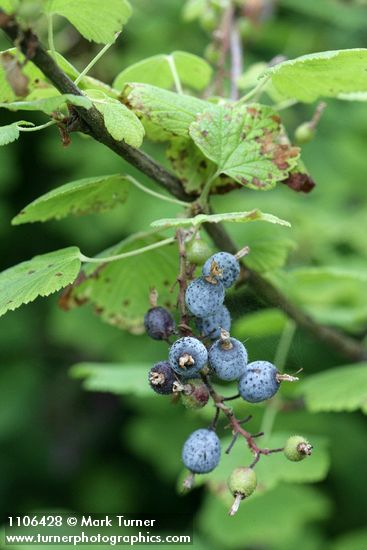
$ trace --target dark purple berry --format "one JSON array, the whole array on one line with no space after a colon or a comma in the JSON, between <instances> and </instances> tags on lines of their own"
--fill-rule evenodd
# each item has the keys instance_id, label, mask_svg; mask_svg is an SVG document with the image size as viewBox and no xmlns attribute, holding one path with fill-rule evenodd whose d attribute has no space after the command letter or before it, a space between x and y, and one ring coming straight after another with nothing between
<instances>
[{"instance_id":1,"label":"dark purple berry","mask_svg":"<svg viewBox=\"0 0 367 550\"><path fill-rule=\"evenodd\" d=\"M146 331L150 337L156 340L166 340L170 336L175 333L175 322L171 315L165 308L161 307L154 307L149 309L144 318L144 324Z\"/></svg>"},{"instance_id":2,"label":"dark purple berry","mask_svg":"<svg viewBox=\"0 0 367 550\"><path fill-rule=\"evenodd\" d=\"M168 361L163 361L156 364L150 369L148 377L149 383L151 387L156 393L165 395L173 393L173 384L177 381L177 377L170 364Z\"/></svg>"}]
</instances>

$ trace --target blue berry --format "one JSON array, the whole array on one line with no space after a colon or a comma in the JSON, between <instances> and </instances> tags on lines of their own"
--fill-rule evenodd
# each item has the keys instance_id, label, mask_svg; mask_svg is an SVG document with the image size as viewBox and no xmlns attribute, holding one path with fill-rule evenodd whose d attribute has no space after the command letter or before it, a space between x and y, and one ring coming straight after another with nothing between
<instances>
[{"instance_id":1,"label":"blue berry","mask_svg":"<svg viewBox=\"0 0 367 550\"><path fill-rule=\"evenodd\" d=\"M184 337L177 340L171 347L169 353L169 361L174 371L180 375L186 377L191 377L197 373L206 365L208 356L206 347L197 339L193 337Z\"/></svg>"},{"instance_id":2,"label":"blue berry","mask_svg":"<svg viewBox=\"0 0 367 550\"><path fill-rule=\"evenodd\" d=\"M175 323L171 315L165 308L161 307L152 307L146 314L144 318L144 322L145 328L147 332L150 337L156 340L165 340L175 332Z\"/></svg>"},{"instance_id":3,"label":"blue berry","mask_svg":"<svg viewBox=\"0 0 367 550\"><path fill-rule=\"evenodd\" d=\"M185 297L186 304L189 310L194 316L202 318L207 317L217 311L222 305L224 301L225 291L222 283L212 284L208 282L203 278L201 277L196 279L190 283L186 290Z\"/></svg>"},{"instance_id":4,"label":"blue berry","mask_svg":"<svg viewBox=\"0 0 367 550\"><path fill-rule=\"evenodd\" d=\"M213 470L218 464L220 460L221 451L219 438L213 430L205 429L198 429L191 434L184 444L182 452L182 459L184 464L191 472L201 474L207 473Z\"/></svg>"},{"instance_id":5,"label":"blue berry","mask_svg":"<svg viewBox=\"0 0 367 550\"><path fill-rule=\"evenodd\" d=\"M230 314L227 308L223 304L218 310L208 317L196 319L196 325L202 336L207 337L214 340L220 337L221 328L227 331L230 331L231 325L231 319Z\"/></svg>"},{"instance_id":6,"label":"blue berry","mask_svg":"<svg viewBox=\"0 0 367 550\"><path fill-rule=\"evenodd\" d=\"M232 381L240 378L245 373L248 357L247 350L239 340L229 337L229 333L227 337L223 336L214 343L210 348L208 356L209 362L215 373L221 380Z\"/></svg>"},{"instance_id":7,"label":"blue berry","mask_svg":"<svg viewBox=\"0 0 367 550\"><path fill-rule=\"evenodd\" d=\"M245 372L239 380L239 394L247 401L253 403L264 401L273 397L280 387L280 383L277 378L278 371L272 363L265 361L255 361L247 365Z\"/></svg>"},{"instance_id":8,"label":"blue berry","mask_svg":"<svg viewBox=\"0 0 367 550\"><path fill-rule=\"evenodd\" d=\"M168 361L161 361L153 366L150 370L148 376L149 383L151 387L156 393L161 394L169 394L173 393L173 385L176 381L177 377L170 364Z\"/></svg>"},{"instance_id":9,"label":"blue berry","mask_svg":"<svg viewBox=\"0 0 367 550\"><path fill-rule=\"evenodd\" d=\"M238 261L234 255L226 252L220 252L211 256L205 263L202 269L202 274L208 282L222 282L225 288L229 288L235 283L239 276L240 272L240 266Z\"/></svg>"}]
</instances>

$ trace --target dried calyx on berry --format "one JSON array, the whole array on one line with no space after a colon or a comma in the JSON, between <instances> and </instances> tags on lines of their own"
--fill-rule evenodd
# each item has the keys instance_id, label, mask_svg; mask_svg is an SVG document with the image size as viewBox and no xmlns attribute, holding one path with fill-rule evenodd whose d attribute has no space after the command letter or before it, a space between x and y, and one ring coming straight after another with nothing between
<instances>
[{"instance_id":1,"label":"dried calyx on berry","mask_svg":"<svg viewBox=\"0 0 367 550\"><path fill-rule=\"evenodd\" d=\"M177 380L177 376L168 361L163 361L154 365L150 370L148 376L149 383L151 387L156 393L165 395L172 394L174 389L174 385Z\"/></svg>"},{"instance_id":2,"label":"dried calyx on berry","mask_svg":"<svg viewBox=\"0 0 367 550\"><path fill-rule=\"evenodd\" d=\"M149 309L144 318L144 324L146 331L150 337L156 340L166 340L175 333L176 329L175 321L169 311L162 307L156 306Z\"/></svg>"},{"instance_id":3,"label":"dried calyx on berry","mask_svg":"<svg viewBox=\"0 0 367 550\"><path fill-rule=\"evenodd\" d=\"M198 379L190 379L182 383L177 381L174 385L173 390L174 393L180 393L182 402L186 408L195 409L201 408L205 406L209 399L209 390L201 379L197 378Z\"/></svg>"},{"instance_id":4,"label":"dried calyx on berry","mask_svg":"<svg viewBox=\"0 0 367 550\"><path fill-rule=\"evenodd\" d=\"M275 395L279 389L281 382L285 381L290 382L298 381L298 377L280 373L274 365L267 361L255 361L248 364L243 375L240 378L238 387L241 397L247 401L253 403L260 402L269 399Z\"/></svg>"},{"instance_id":5,"label":"dried calyx on berry","mask_svg":"<svg viewBox=\"0 0 367 550\"><path fill-rule=\"evenodd\" d=\"M240 503L243 499L248 497L255 491L257 484L257 478L255 472L252 468L240 467L233 470L228 480L228 487L235 499L231 508L228 515L234 515L238 510Z\"/></svg>"},{"instance_id":6,"label":"dried calyx on berry","mask_svg":"<svg viewBox=\"0 0 367 550\"><path fill-rule=\"evenodd\" d=\"M288 438L284 448L284 453L287 458L291 461L298 462L311 455L313 447L303 436L295 435Z\"/></svg>"},{"instance_id":7,"label":"dried calyx on berry","mask_svg":"<svg viewBox=\"0 0 367 550\"><path fill-rule=\"evenodd\" d=\"M206 281L214 285L221 282L225 288L231 287L237 280L240 274L240 267L238 259L232 254L225 252L220 252L211 256L205 263L202 270L202 274Z\"/></svg>"},{"instance_id":8,"label":"dried calyx on berry","mask_svg":"<svg viewBox=\"0 0 367 550\"><path fill-rule=\"evenodd\" d=\"M193 337L184 337L177 340L171 347L169 351L169 361L174 371L178 374L186 378L190 378L197 373L206 365L208 356L206 347L197 339Z\"/></svg>"}]
</instances>

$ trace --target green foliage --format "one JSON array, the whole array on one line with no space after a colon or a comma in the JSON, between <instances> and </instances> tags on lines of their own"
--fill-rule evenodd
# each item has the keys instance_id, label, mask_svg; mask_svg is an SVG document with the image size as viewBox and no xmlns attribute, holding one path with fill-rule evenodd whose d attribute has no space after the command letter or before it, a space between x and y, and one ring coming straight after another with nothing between
<instances>
[{"instance_id":1,"label":"green foliage","mask_svg":"<svg viewBox=\"0 0 367 550\"><path fill-rule=\"evenodd\" d=\"M78 247L71 247L46 254L36 256L29 261L23 262L0 273L0 316L9 311L13 311L21 305L31 302L39 296L47 296L63 288L75 280L79 272L81 264L80 259L80 253Z\"/></svg>"},{"instance_id":2,"label":"green foliage","mask_svg":"<svg viewBox=\"0 0 367 550\"><path fill-rule=\"evenodd\" d=\"M0 126L0 146L6 145L18 139L20 134L20 128L23 126L33 126L33 123L25 121L18 121L11 124L3 126Z\"/></svg>"},{"instance_id":3,"label":"green foliage","mask_svg":"<svg viewBox=\"0 0 367 550\"><path fill-rule=\"evenodd\" d=\"M131 8L128 0L104 0L101 4L100 0L80 0L76 3L72 0L47 0L45 7L46 13L50 15L57 14L67 18L86 39L92 41L99 43L108 43L113 41L116 33L120 32L131 15Z\"/></svg>"},{"instance_id":4,"label":"green foliage","mask_svg":"<svg viewBox=\"0 0 367 550\"><path fill-rule=\"evenodd\" d=\"M271 108L257 104L242 107L227 105L202 113L190 127L190 134L192 138L205 155L217 165L217 172L226 174L241 184L252 189L268 190L274 187L277 182L285 179L289 173L296 165L299 155L299 149L284 142L284 130L280 122L280 118Z\"/></svg>"},{"instance_id":5,"label":"green foliage","mask_svg":"<svg viewBox=\"0 0 367 550\"><path fill-rule=\"evenodd\" d=\"M351 532L339 538L331 545L330 550L364 550L367 545L367 529L363 529Z\"/></svg>"},{"instance_id":6,"label":"green foliage","mask_svg":"<svg viewBox=\"0 0 367 550\"><path fill-rule=\"evenodd\" d=\"M211 497L207 497L202 511L199 517L200 526L202 530L209 538L221 544L227 548L238 548L245 540L247 545L283 544L293 536L299 534L300 529L310 521L323 519L327 518L330 512L330 502L315 489L307 487L295 487L291 485L282 485L262 496L252 495L249 499L242 502L240 509L236 516L230 518L227 513L229 502L223 504L220 499L215 499ZM272 518L269 522L267 518Z\"/></svg>"},{"instance_id":7,"label":"green foliage","mask_svg":"<svg viewBox=\"0 0 367 550\"><path fill-rule=\"evenodd\" d=\"M7 13L13 13L16 9L18 6L18 0L2 0L1 3L1 8Z\"/></svg>"},{"instance_id":8,"label":"green foliage","mask_svg":"<svg viewBox=\"0 0 367 550\"><path fill-rule=\"evenodd\" d=\"M187 95L174 93L151 85L138 83L126 85L124 92L125 101L138 116L143 117L143 124L145 118L172 136L179 136L188 137L188 131L190 124L194 121L197 114L211 107L209 103L200 99ZM216 108L213 104L212 109Z\"/></svg>"},{"instance_id":9,"label":"green foliage","mask_svg":"<svg viewBox=\"0 0 367 550\"><path fill-rule=\"evenodd\" d=\"M87 97L70 94L65 94L52 97L48 97L29 101L18 101L6 103L0 103L0 107L6 108L11 111L25 110L30 111L40 111L50 115L64 108L67 103L87 109L91 108L92 102Z\"/></svg>"},{"instance_id":10,"label":"green foliage","mask_svg":"<svg viewBox=\"0 0 367 550\"><path fill-rule=\"evenodd\" d=\"M156 288L159 296L159 304L172 310L175 304L175 296L170 292L177 276L178 255L175 247L165 246L131 258L127 258L99 266L91 265L85 267L83 271L87 278L83 278L72 291L68 299L68 308L79 303L89 302L94 305L96 311L104 321L137 334L143 333L143 318L149 306L149 295L152 288ZM162 240L158 233L152 232L133 235L101 253L98 257L115 255L145 246Z\"/></svg>"},{"instance_id":11,"label":"green foliage","mask_svg":"<svg viewBox=\"0 0 367 550\"><path fill-rule=\"evenodd\" d=\"M231 332L233 336L239 339L250 338L257 338L261 339L265 337L281 334L285 326L287 318L284 313L277 309L265 309L259 311L248 313L243 317L235 322L232 328Z\"/></svg>"},{"instance_id":12,"label":"green foliage","mask_svg":"<svg viewBox=\"0 0 367 550\"><path fill-rule=\"evenodd\" d=\"M212 74L212 70L209 64L203 59L195 55L186 52L176 51L169 55L160 54L150 57L131 65L121 72L115 79L113 83L113 87L119 90L123 90L124 86L128 83L138 82L153 85L162 88L171 89L174 85L174 76L172 72L171 64L173 62L181 83L195 90L202 90L208 85Z\"/></svg>"},{"instance_id":13,"label":"green foliage","mask_svg":"<svg viewBox=\"0 0 367 550\"><path fill-rule=\"evenodd\" d=\"M367 77L365 69L367 58L367 49L357 48L317 53L307 55L279 64L272 68L268 72L276 89L284 96L308 103L316 100L320 97L327 97L344 98L342 94L358 93L367 91Z\"/></svg>"},{"instance_id":14,"label":"green foliage","mask_svg":"<svg viewBox=\"0 0 367 550\"><path fill-rule=\"evenodd\" d=\"M356 331L361 330L367 319L367 297L364 291L366 280L366 273L358 267L348 269L344 267L326 266L322 267L306 267L296 269L286 272L269 273L270 278L281 288L286 290L288 295L297 303L301 305L320 322Z\"/></svg>"},{"instance_id":15,"label":"green foliage","mask_svg":"<svg viewBox=\"0 0 367 550\"><path fill-rule=\"evenodd\" d=\"M88 90L88 96L93 99L95 106L103 116L106 128L111 136L118 141L124 140L125 142L133 147L139 147L142 143L144 135L144 129L141 123L134 113L118 100L110 97L106 94L98 90Z\"/></svg>"},{"instance_id":16,"label":"green foliage","mask_svg":"<svg viewBox=\"0 0 367 550\"><path fill-rule=\"evenodd\" d=\"M125 202L127 198L130 186L130 178L127 176L116 174L115 175L103 176L83 179L68 183L51 191L40 197L22 209L22 210L12 221L13 226L25 223L38 221L42 222L52 219L60 219L70 215L82 215L97 212L105 212L114 208L120 204Z\"/></svg>"},{"instance_id":17,"label":"green foliage","mask_svg":"<svg viewBox=\"0 0 367 550\"><path fill-rule=\"evenodd\" d=\"M246 259L246 265L252 269L261 273L265 273L271 271L284 267L287 261L289 253L296 248L296 243L289 239L271 239L267 240L260 240L249 243L251 252Z\"/></svg>"},{"instance_id":18,"label":"green foliage","mask_svg":"<svg viewBox=\"0 0 367 550\"><path fill-rule=\"evenodd\" d=\"M330 412L353 411L360 409L367 415L367 363L362 363L357 365L348 365L332 369L309 376L303 381L299 390L302 395L304 395L307 408L312 412Z\"/></svg>"},{"instance_id":19,"label":"green foliage","mask_svg":"<svg viewBox=\"0 0 367 550\"><path fill-rule=\"evenodd\" d=\"M147 374L151 366L150 363L142 364L133 364L129 365L88 363L80 363L71 368L70 373L73 378L82 379L84 389L91 391L110 392L119 395L133 395L137 397L142 396L151 395L151 390L148 383L148 378Z\"/></svg>"},{"instance_id":20,"label":"green foliage","mask_svg":"<svg viewBox=\"0 0 367 550\"><path fill-rule=\"evenodd\" d=\"M192 218L178 218L157 220L152 222L150 226L165 228L183 226L199 226L204 223L213 223L228 222L243 223L255 221L263 221L288 227L290 227L290 223L270 214L261 212L260 210L254 210L249 212L237 212L218 214L212 214L208 215L204 214L200 214Z\"/></svg>"}]
</instances>

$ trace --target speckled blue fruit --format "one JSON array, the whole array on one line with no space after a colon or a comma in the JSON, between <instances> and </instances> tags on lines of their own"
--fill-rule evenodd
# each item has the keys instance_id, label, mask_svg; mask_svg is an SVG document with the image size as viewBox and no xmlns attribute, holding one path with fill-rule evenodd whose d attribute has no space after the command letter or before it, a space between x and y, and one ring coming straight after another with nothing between
<instances>
[{"instance_id":1,"label":"speckled blue fruit","mask_svg":"<svg viewBox=\"0 0 367 550\"><path fill-rule=\"evenodd\" d=\"M144 325L147 332L150 337L156 340L162 340L166 339L170 336L175 332L175 322L171 315L165 308L161 307L153 307L145 314L144 321Z\"/></svg>"},{"instance_id":2,"label":"speckled blue fruit","mask_svg":"<svg viewBox=\"0 0 367 550\"><path fill-rule=\"evenodd\" d=\"M169 361L174 371L178 374L185 377L191 377L200 371L207 363L208 356L206 347L197 339L193 337L184 337L177 340L171 347L169 353ZM184 357L186 354L191 357L193 362L192 364L188 363L182 366L180 364L180 358Z\"/></svg>"},{"instance_id":3,"label":"speckled blue fruit","mask_svg":"<svg viewBox=\"0 0 367 550\"><path fill-rule=\"evenodd\" d=\"M218 310L208 317L204 318L196 318L196 325L200 333L204 337L208 337L213 340L219 338L221 329L223 329L229 332L231 325L231 317L229 312L227 308L223 304Z\"/></svg>"},{"instance_id":4,"label":"speckled blue fruit","mask_svg":"<svg viewBox=\"0 0 367 550\"><path fill-rule=\"evenodd\" d=\"M201 277L196 279L190 283L186 290L185 297L186 304L190 312L195 316L200 318L204 318L209 316L218 310L223 305L225 294L225 289L221 283L213 284L208 282L203 278Z\"/></svg>"},{"instance_id":5,"label":"speckled blue fruit","mask_svg":"<svg viewBox=\"0 0 367 550\"><path fill-rule=\"evenodd\" d=\"M271 363L266 361L255 361L247 365L245 372L239 380L239 394L247 401L253 403L264 401L273 397L280 387L280 383L276 380L277 371L276 367Z\"/></svg>"},{"instance_id":6,"label":"speckled blue fruit","mask_svg":"<svg viewBox=\"0 0 367 550\"><path fill-rule=\"evenodd\" d=\"M220 441L218 437L214 431L206 429L198 429L191 434L184 444L182 452L182 459L184 464L191 472L201 474L207 473L211 471L219 464L221 452Z\"/></svg>"},{"instance_id":7,"label":"speckled blue fruit","mask_svg":"<svg viewBox=\"0 0 367 550\"><path fill-rule=\"evenodd\" d=\"M215 342L210 348L208 356L209 364L213 369L218 378L225 381L231 381L239 379L245 372L248 359L247 351L243 344L238 340L234 338L230 338L224 341L220 339ZM228 349L226 345L230 343L232 347Z\"/></svg>"},{"instance_id":8,"label":"speckled blue fruit","mask_svg":"<svg viewBox=\"0 0 367 550\"><path fill-rule=\"evenodd\" d=\"M234 255L226 252L219 252L210 257L205 263L202 269L202 273L203 277L208 277L221 282L225 288L229 288L235 283L239 276L240 272L240 266L238 261ZM213 274L212 267L214 261L219 271L218 273Z\"/></svg>"},{"instance_id":9,"label":"speckled blue fruit","mask_svg":"<svg viewBox=\"0 0 367 550\"><path fill-rule=\"evenodd\" d=\"M153 366L150 370L148 376L149 383L151 387L156 393L166 395L173 393L173 384L178 379L170 364L168 361L161 361Z\"/></svg>"}]
</instances>

